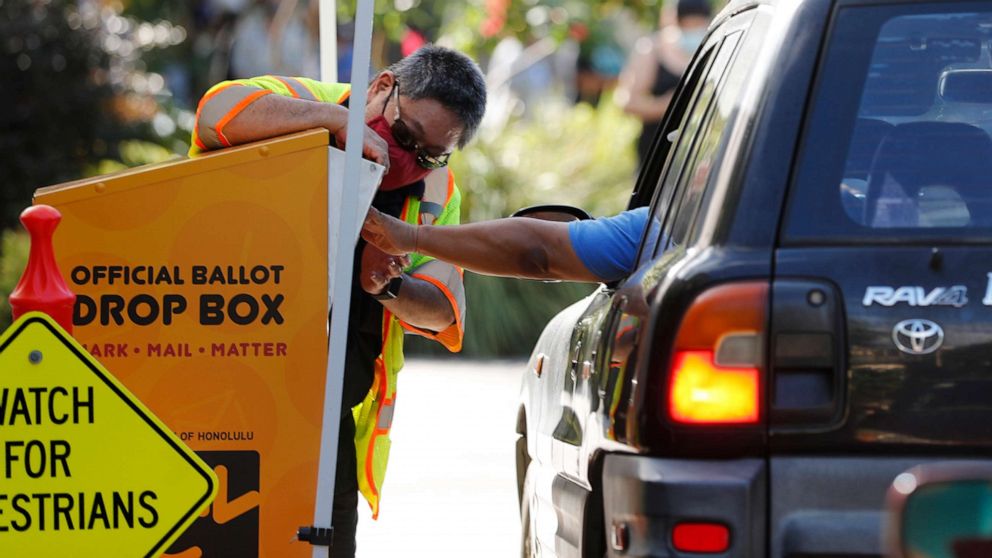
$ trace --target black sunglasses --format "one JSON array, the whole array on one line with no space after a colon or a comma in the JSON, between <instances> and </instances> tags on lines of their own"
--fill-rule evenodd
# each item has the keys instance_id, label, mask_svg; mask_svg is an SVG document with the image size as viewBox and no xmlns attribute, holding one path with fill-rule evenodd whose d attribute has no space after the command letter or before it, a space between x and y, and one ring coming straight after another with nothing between
<instances>
[{"instance_id":1,"label":"black sunglasses","mask_svg":"<svg viewBox=\"0 0 992 558\"><path fill-rule=\"evenodd\" d=\"M402 119L399 101L399 85L398 80L390 93L391 97L395 92L396 104L396 117L391 126L391 132L398 145L403 149L415 153L416 162L421 168L433 170L447 166L451 152L435 156L428 153L418 144L412 132ZM381 113L384 115L388 101L388 97Z\"/></svg>"}]
</instances>

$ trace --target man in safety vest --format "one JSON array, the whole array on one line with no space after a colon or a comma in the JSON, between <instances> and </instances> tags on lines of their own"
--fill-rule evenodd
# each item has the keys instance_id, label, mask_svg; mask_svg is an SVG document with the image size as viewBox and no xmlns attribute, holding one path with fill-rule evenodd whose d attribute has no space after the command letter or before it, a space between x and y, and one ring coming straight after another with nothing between
<instances>
[{"instance_id":1,"label":"man in safety vest","mask_svg":"<svg viewBox=\"0 0 992 558\"><path fill-rule=\"evenodd\" d=\"M403 334L409 332L434 339L453 352L461 350L465 307L461 269L416 253L406 257L392 256L362 242L356 250L333 512L334 533L331 556L354 557L358 491L369 501L374 518L377 514L390 443L389 434L396 396L396 376L403 363ZM380 211L414 225L428 224L449 225L459 223L460 193L446 164L452 149L466 145L476 131L484 113L486 99L485 80L477 65L463 54L438 46L427 46L378 74L369 86L362 148L366 158L389 165L372 205ZM350 86L301 78L267 76L223 82L210 89L199 103L190 154L318 127L327 128L340 147L345 140Z\"/></svg>"}]
</instances>

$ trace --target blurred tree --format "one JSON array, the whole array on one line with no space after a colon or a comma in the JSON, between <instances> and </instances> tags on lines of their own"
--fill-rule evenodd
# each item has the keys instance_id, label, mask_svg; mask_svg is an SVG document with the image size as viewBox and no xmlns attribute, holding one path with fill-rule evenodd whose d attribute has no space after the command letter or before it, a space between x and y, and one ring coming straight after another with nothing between
<instances>
[{"instance_id":1,"label":"blurred tree","mask_svg":"<svg viewBox=\"0 0 992 558\"><path fill-rule=\"evenodd\" d=\"M2 180L0 225L7 227L17 226L17 215L29 203L32 191L39 186L79 177L86 163L109 154L110 148L103 138L117 134L118 120L106 118L106 110L114 95L108 79L109 56L100 43L101 34L96 17L83 18L72 3L63 1L37 2L22 0L0 0L0 75L5 76L0 92L0 150L4 155L0 160L0 176Z\"/></svg>"},{"instance_id":2,"label":"blurred tree","mask_svg":"<svg viewBox=\"0 0 992 558\"><path fill-rule=\"evenodd\" d=\"M122 15L122 4L59 0L0 0L0 75L5 76L0 92L0 149L5 154L0 160L0 227L17 227L17 214L29 203L34 189L108 168L97 164L100 160L122 160L121 142L145 141L164 145L175 152L184 149L190 118L170 106L162 74L148 71L142 56L155 50L182 43L186 36L182 28L163 20L154 24ZM138 158L132 164L151 161Z\"/></svg>"},{"instance_id":3,"label":"blurred tree","mask_svg":"<svg viewBox=\"0 0 992 558\"><path fill-rule=\"evenodd\" d=\"M453 154L451 166L463 191L462 216L466 222L503 217L522 207L544 203L567 203L581 207L597 216L613 214L625 208L635 177L636 156L632 147L640 126L636 120L626 115L613 103L605 100L595 107L587 104L573 105L549 99L537 107L531 119L515 118L499 129L482 130L477 138L462 151Z\"/></svg>"},{"instance_id":4,"label":"blurred tree","mask_svg":"<svg viewBox=\"0 0 992 558\"><path fill-rule=\"evenodd\" d=\"M0 234L0 331L4 330L11 322L11 310L7 296L13 290L20 278L26 266L30 247L29 236L25 231L3 230Z\"/></svg>"},{"instance_id":5,"label":"blurred tree","mask_svg":"<svg viewBox=\"0 0 992 558\"><path fill-rule=\"evenodd\" d=\"M603 25L610 25L611 18L621 11L628 12L644 24L653 26L662 0L468 0L460 2L445 0L375 0L375 30L382 30L389 41L399 43L408 29L415 29L431 41L440 40L480 60L484 60L500 40L508 36L513 36L526 43L536 38L550 37L557 41L578 37L580 41L605 39L605 35L597 30ZM353 21L355 6L354 2L338 2L338 16L343 21ZM373 62L378 66L384 66L396 58L386 49L379 49L383 56Z\"/></svg>"}]
</instances>

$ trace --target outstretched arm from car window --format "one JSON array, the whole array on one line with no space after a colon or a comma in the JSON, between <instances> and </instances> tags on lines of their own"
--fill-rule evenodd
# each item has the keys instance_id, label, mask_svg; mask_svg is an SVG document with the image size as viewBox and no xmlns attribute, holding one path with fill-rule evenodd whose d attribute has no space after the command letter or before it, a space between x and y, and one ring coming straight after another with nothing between
<instances>
[{"instance_id":1,"label":"outstretched arm from car window","mask_svg":"<svg viewBox=\"0 0 992 558\"><path fill-rule=\"evenodd\" d=\"M596 282L600 280L583 263L573 249L569 235L568 224L523 217L510 218L456 226L414 226L371 209L361 235L368 241L388 253L399 255L414 252L433 257L481 274L521 278Z\"/></svg>"}]
</instances>

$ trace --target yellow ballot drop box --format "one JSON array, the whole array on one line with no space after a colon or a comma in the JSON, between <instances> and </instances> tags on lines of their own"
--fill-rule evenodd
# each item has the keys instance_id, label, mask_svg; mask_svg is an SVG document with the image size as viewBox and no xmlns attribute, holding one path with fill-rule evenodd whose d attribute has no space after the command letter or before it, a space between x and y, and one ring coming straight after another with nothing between
<instances>
[{"instance_id":1,"label":"yellow ballot drop box","mask_svg":"<svg viewBox=\"0 0 992 558\"><path fill-rule=\"evenodd\" d=\"M56 207L64 217L53 242L58 263L77 299L73 318L75 338L216 472L218 487L216 500L166 552L167 556L200 557L309 556L309 545L288 542L299 526L311 524L315 502L326 364L329 272L328 237L328 193L340 192L344 153L328 147L328 132L317 130L96 178L40 189L34 201ZM360 204L367 209L382 169L366 161L361 176Z\"/></svg>"}]
</instances>

